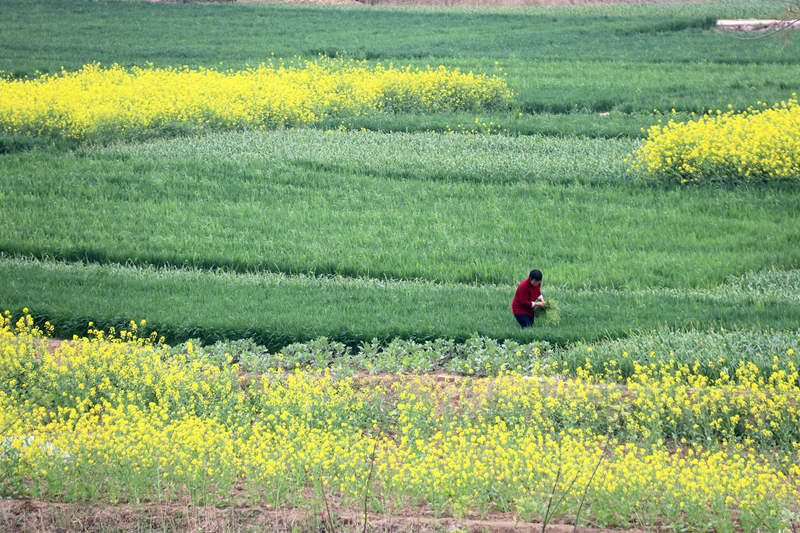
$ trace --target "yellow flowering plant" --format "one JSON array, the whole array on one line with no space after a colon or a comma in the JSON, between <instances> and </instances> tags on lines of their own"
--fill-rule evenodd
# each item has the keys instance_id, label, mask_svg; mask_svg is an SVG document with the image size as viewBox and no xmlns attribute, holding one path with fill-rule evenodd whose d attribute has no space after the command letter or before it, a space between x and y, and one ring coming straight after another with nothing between
<instances>
[{"instance_id":1,"label":"yellow flowering plant","mask_svg":"<svg viewBox=\"0 0 800 533\"><path fill-rule=\"evenodd\" d=\"M336 376L328 369L272 369L258 374L242 372L229 358L208 362L198 355L203 348L186 342L184 353L133 332L133 327L111 333L94 329L91 338L74 338L51 350L44 345L46 331L36 328L30 314L16 320L6 312L0 321L0 494L71 501L132 501L188 498L202 504L235 504L232 495L277 506L304 503L307 489L316 487L344 505L363 505L366 483L384 511L422 504L444 514L507 512L526 520L542 519L552 493L558 493L556 513L572 517L585 498L584 514L598 524L628 526L637 518L689 529L744 530L779 527L785 511L800 498L798 372L788 364L764 377L757 367L741 364L733 373L713 381L682 364L640 365L627 380L607 366L597 374L587 363L573 378L564 377L560 363L535 363L529 373L502 370L494 377L463 377L442 381L429 376Z\"/></svg>"},{"instance_id":2,"label":"yellow flowering plant","mask_svg":"<svg viewBox=\"0 0 800 533\"><path fill-rule=\"evenodd\" d=\"M800 177L800 107L796 93L792 97L769 108L762 102L741 112L735 110L708 112L695 120L680 123L670 119L667 124L658 123L648 129L645 143L629 156L631 169L644 175L670 178L685 183L713 180L740 179L769 180Z\"/></svg>"},{"instance_id":3,"label":"yellow flowering plant","mask_svg":"<svg viewBox=\"0 0 800 533\"><path fill-rule=\"evenodd\" d=\"M0 129L8 133L62 137L79 141L96 139L128 137L179 128L191 130L244 128L261 129L312 124L328 118L348 118L384 112L415 111L426 112L504 108L510 105L513 95L504 78L447 68L443 66L420 69L379 64L372 66L353 60L320 58L316 60L287 62L274 59L246 69L221 71L208 68L174 68L103 66L97 63L89 64L79 70L21 80L0 79Z\"/></svg>"}]
</instances>

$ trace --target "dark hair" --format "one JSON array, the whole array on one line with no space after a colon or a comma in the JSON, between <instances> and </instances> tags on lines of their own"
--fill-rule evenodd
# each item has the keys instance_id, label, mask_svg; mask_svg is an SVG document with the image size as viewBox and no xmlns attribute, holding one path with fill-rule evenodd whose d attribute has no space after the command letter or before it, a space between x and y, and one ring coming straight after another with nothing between
<instances>
[{"instance_id":1,"label":"dark hair","mask_svg":"<svg viewBox=\"0 0 800 533\"><path fill-rule=\"evenodd\" d=\"M541 271L537 269L532 269L534 270L531 270L529 275L529 279L535 280L541 282L542 278L542 273Z\"/></svg>"}]
</instances>

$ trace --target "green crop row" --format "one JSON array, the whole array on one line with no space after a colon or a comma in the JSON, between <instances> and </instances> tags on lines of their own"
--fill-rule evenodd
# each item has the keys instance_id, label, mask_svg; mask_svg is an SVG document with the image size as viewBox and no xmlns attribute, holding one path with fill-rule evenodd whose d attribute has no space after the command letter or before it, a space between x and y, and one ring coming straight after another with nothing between
<instances>
[{"instance_id":1,"label":"green crop row","mask_svg":"<svg viewBox=\"0 0 800 533\"><path fill-rule=\"evenodd\" d=\"M494 376L503 371L540 372L544 369L560 376L583 376L601 380L624 382L636 374L638 367L666 368L673 371L686 366L692 371L683 377L703 376L717 383L724 374L737 383L737 369L753 364L765 380L792 367L800 369L800 331L744 328L731 330L715 330L679 329L664 327L638 331L625 337L600 339L592 343L581 341L559 346L540 340L522 344L509 338L503 342L484 337L472 337L461 343L448 338L423 341L396 338L386 343L373 339L352 347L338 341L322 337L272 350L249 339L223 340L205 346L198 338L173 346L177 353L191 353L191 358L222 366L237 363L243 372L260 373L273 369L311 368L320 370L328 368L345 375L365 370L371 373L427 373L441 371L467 376Z\"/></svg>"},{"instance_id":2,"label":"green crop row","mask_svg":"<svg viewBox=\"0 0 800 533\"><path fill-rule=\"evenodd\" d=\"M274 54L279 57L339 56L420 66L441 64L490 74L505 73L517 96L518 111L524 113L571 113L576 111L638 113L674 109L684 112L700 112L732 105L741 110L759 100L777 102L799 89L800 59L780 38L746 42L712 30L716 18L780 16L780 1L729 1L627 6L595 6L506 10L343 8L272 5L203 5L177 6L131 2L93 2L77 8L67 2L9 0L0 5L0 17L7 21L0 70L10 77L34 76L36 72L75 70L96 60L104 64L172 66L183 65L239 68L259 63ZM512 131L549 131L537 126L537 120L517 120L515 115L494 115L492 119ZM401 120L389 117L386 124L411 130L422 118ZM641 121L634 118L631 125L618 127L622 134L637 134Z\"/></svg>"},{"instance_id":3,"label":"green crop row","mask_svg":"<svg viewBox=\"0 0 800 533\"><path fill-rule=\"evenodd\" d=\"M521 331L509 309L515 285L474 286L450 283L231 273L113 265L89 265L11 258L0 259L0 306L17 314L27 306L39 322L49 321L57 328L54 334L61 337L85 334L90 321L100 328L123 327L132 319L143 320L171 343L196 338L208 344L225 339L250 338L272 350L322 337L354 347L376 340L383 343L399 338L423 342L439 339L463 340L476 336L527 343L535 341L561 345L630 336L638 330L669 326L699 330L714 329L793 330L800 321L800 309L796 297L783 293L792 289L779 279L771 292L748 294L735 291L737 280L708 291L572 289L557 286L545 287L545 295L559 303L559 321L538 319L534 328ZM581 346L557 358L574 371L587 361ZM650 344L639 350L623 342L596 354L630 352L639 358ZM435 361L413 360L407 366L419 365L424 370L436 365ZM735 361L747 359L747 352L728 355ZM661 354L668 349L663 345L654 350ZM695 347L685 353L692 355L699 349ZM712 356L721 353L710 348Z\"/></svg>"},{"instance_id":4,"label":"green crop row","mask_svg":"<svg viewBox=\"0 0 800 533\"><path fill-rule=\"evenodd\" d=\"M281 5L203 5L181 6L112 1L82 4L78 9L68 1L9 0L0 5L0 14L8 22L4 38L4 53L0 69L16 75L30 75L37 71L57 71L63 66L72 71L89 62L168 65L226 65L234 67L258 63L265 55L292 56L340 55L371 60L426 60L434 58L495 58L518 57L530 60L679 62L684 63L798 63L798 56L775 41L742 42L712 31L717 18L768 17L779 16L781 2L769 1L682 2L669 5L597 6L503 10L342 8Z\"/></svg>"},{"instance_id":5,"label":"green crop row","mask_svg":"<svg viewBox=\"0 0 800 533\"><path fill-rule=\"evenodd\" d=\"M232 133L178 139L168 142L83 149L73 153L33 150L0 156L0 190L5 208L0 213L0 251L11 254L76 260L257 271L510 284L521 280L534 267L544 270L547 282L570 287L708 287L730 275L770 268L793 268L800 263L800 226L785 223L795 215L800 196L800 185L756 183L743 188L714 186L682 187L632 183L622 161L634 142L559 138L325 132L317 130L291 130L266 133Z\"/></svg>"}]
</instances>

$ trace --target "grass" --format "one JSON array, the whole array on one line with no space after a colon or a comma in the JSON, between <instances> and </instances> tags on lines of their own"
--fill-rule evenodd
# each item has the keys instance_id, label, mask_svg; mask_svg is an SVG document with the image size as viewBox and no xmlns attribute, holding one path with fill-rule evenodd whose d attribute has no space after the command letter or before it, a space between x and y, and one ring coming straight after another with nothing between
<instances>
[{"instance_id":1,"label":"grass","mask_svg":"<svg viewBox=\"0 0 800 533\"><path fill-rule=\"evenodd\" d=\"M521 331L510 312L514 284L474 286L454 283L406 282L268 274L245 274L113 265L76 264L4 257L0 263L0 302L18 316L24 306L41 322L48 320L56 327L55 335L63 337L85 333L90 321L98 327L126 327L130 320L143 320L171 343L196 338L208 344L224 339L249 338L273 351L295 342L312 340L323 336L355 346L376 339L385 343L396 337L424 341L440 338L462 341L475 336L530 342L537 340L555 344L586 342L632 335L635 329L663 327L706 329L739 328L793 330L800 321L798 299L772 291L759 296L736 290L736 279L709 291L574 289L556 286L544 287L547 296L559 300L562 320L556 325L538 322L534 328Z\"/></svg>"},{"instance_id":2,"label":"grass","mask_svg":"<svg viewBox=\"0 0 800 533\"><path fill-rule=\"evenodd\" d=\"M800 262L800 228L783 222L792 217L800 200L800 186L791 183L732 186L665 187L632 182L622 161L634 143L566 138L353 133L289 130L264 133L231 133L63 153L33 150L2 156L0 166L6 178L0 186L6 207L0 215L0 250L6 253L75 260L278 272L457 282L510 284L520 281L535 262L550 283L570 287L708 287L742 271L796 267Z\"/></svg>"},{"instance_id":3,"label":"grass","mask_svg":"<svg viewBox=\"0 0 800 533\"><path fill-rule=\"evenodd\" d=\"M800 182L675 185L644 181L626 172L624 157L639 144L640 130L673 106L684 119L693 111L784 98L798 87L800 58L778 40L743 43L709 29L717 17L771 15L768 1L487 10L36 1L0 3L6 25L0 69L15 77L102 62L241 66L269 55L340 55L405 64L444 64L488 73L505 72L519 99L510 113L471 113L395 114L324 123L320 128L265 132L162 130L127 139L99 138L82 145L44 138L0 136L0 312L30 310L38 324L53 323L55 336L84 335L89 327L125 329L140 319L172 343L152 353L127 344L77 341L50 355L37 339L3 333L0 363L0 494L61 501L207 503L227 506L235 530L234 506L298 506L331 527L328 503L387 514L412 508L458 517L503 512L515 522L552 516L598 526L730 531L796 528L800 279ZM559 303L560 321L520 330L510 312L515 285L534 266L545 271L543 294ZM365 373L424 373L439 370L466 377L370 376ZM180 526L160 509L160 529ZM11 527L46 527L42 515L36 525L12 519ZM438 134L473 129L501 134Z\"/></svg>"},{"instance_id":4,"label":"grass","mask_svg":"<svg viewBox=\"0 0 800 533\"><path fill-rule=\"evenodd\" d=\"M693 111L785 97L798 87L800 59L778 39L744 43L710 30L715 17L768 16L771 2L728 2L501 10L377 8L322 8L282 5L159 4L128 2L10 2L0 5L0 13L9 21L0 68L13 78L74 68L95 60L107 63L240 67L268 56L338 55L414 65L441 64L493 74L504 73L519 96L511 113L390 114L324 123L319 130L196 133L180 126L140 142L94 139L103 146L7 135L0 138L0 199L0 251L9 256L112 265L204 269L265 276L287 274L293 279L355 278L403 280L404 288L429 283L491 291L490 317L463 301L469 311L450 322L439 322L442 300L428 304L437 311L416 317L409 303L403 320L370 317L370 305L309 329L300 313L286 323L263 321L252 328L212 317L229 309L206 308L201 298L179 318L161 320L173 338L257 335L272 346L322 335L354 342L374 336L466 337L474 333L512 338L522 335L507 319L507 292L533 265L545 271L547 283L568 295L561 326L540 335L558 343L624 335L632 329L663 324L701 327L741 325L749 318L691 295L714 288L745 272L794 271L800 264L800 230L791 223L800 195L799 185L787 182L677 187L641 182L625 172L624 157L636 147L642 130L674 106L685 119ZM48 298L67 295L56 283L46 292L24 282L26 302L6 279L0 302L55 312L78 331L92 311L87 304L69 320L70 301L57 309ZM110 325L148 311L137 283L123 284L138 304L98 309L96 315ZM794 315L777 302L755 320L765 327L785 327ZM295 308L305 285L276 294L275 301ZM525 135L454 135L434 132L474 130ZM350 287L334 291L330 298L346 299ZM236 301L258 299L238 291ZM658 300L664 290L677 299Z\"/></svg>"},{"instance_id":5,"label":"grass","mask_svg":"<svg viewBox=\"0 0 800 533\"><path fill-rule=\"evenodd\" d=\"M591 138L643 138L646 134L646 129L663 117L656 113L630 113L608 112L603 114L591 112L551 113L542 112L522 113L479 112L475 113L440 113L425 115L400 113L322 121L318 127L326 130L331 129L364 130L382 132L429 133L472 132L526 135L560 136L577 136ZM13 139L8 139L9 151L18 146ZM679 116L685 121L690 116L685 113ZM21 145L18 150L26 149L28 145Z\"/></svg>"},{"instance_id":6,"label":"grass","mask_svg":"<svg viewBox=\"0 0 800 533\"><path fill-rule=\"evenodd\" d=\"M745 108L756 100L779 101L800 88L800 61L792 48L776 38L747 43L710 30L716 18L776 15L775 2L706 2L649 6L595 6L501 10L377 8L361 7L320 8L286 5L181 5L117 2L74 3L12 0L0 6L0 15L10 23L3 36L4 57L0 59L0 70L15 78L79 67L89 62L119 63L125 66L146 64L238 67L258 63L273 54L282 57L342 56L415 65L440 64L494 74L501 68L518 94L519 110L525 115L496 113L490 118L517 132L572 133L575 127L544 125L530 113L618 112L631 115L631 125L618 127L614 134L637 135L642 124L638 114L656 109L695 112L727 107ZM421 118L390 119L393 128L414 129ZM596 122L602 132L606 120ZM448 126L434 120L437 129Z\"/></svg>"},{"instance_id":7,"label":"grass","mask_svg":"<svg viewBox=\"0 0 800 533\"><path fill-rule=\"evenodd\" d=\"M544 60L638 61L655 62L798 63L797 56L774 41L743 42L709 31L717 18L775 15L775 2L703 2L653 6L589 6L566 8L536 8L507 10L382 8L356 7L325 8L291 5L178 5L112 1L75 5L64 0L55 2L12 0L3 3L2 15L9 23L3 42L6 53L0 69L19 75L65 68L72 70L91 60L124 64L197 65L225 64L233 67L256 63L271 52L279 56L345 55L365 59L407 60L437 58L496 58L515 57Z\"/></svg>"}]
</instances>

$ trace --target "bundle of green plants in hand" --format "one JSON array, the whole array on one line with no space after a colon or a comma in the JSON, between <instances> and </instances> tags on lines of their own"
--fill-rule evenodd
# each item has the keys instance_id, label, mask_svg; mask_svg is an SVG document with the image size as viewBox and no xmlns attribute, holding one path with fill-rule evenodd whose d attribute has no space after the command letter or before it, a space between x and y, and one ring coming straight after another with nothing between
<instances>
[{"instance_id":1,"label":"bundle of green plants in hand","mask_svg":"<svg viewBox=\"0 0 800 533\"><path fill-rule=\"evenodd\" d=\"M559 306L557 302L551 299L552 300L545 300L542 305L536 308L536 316L538 320L543 320L546 325L557 325L560 321Z\"/></svg>"}]
</instances>

